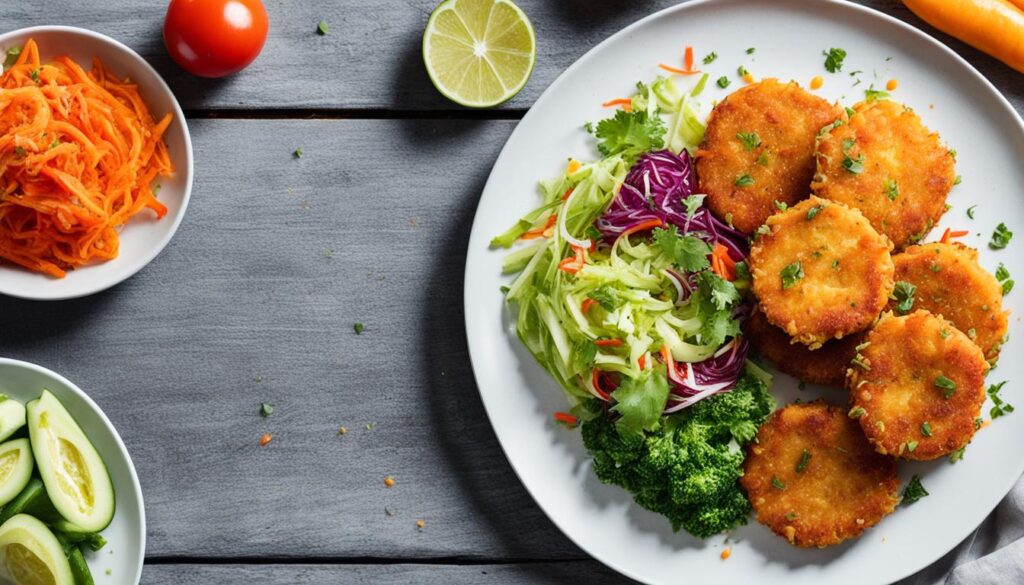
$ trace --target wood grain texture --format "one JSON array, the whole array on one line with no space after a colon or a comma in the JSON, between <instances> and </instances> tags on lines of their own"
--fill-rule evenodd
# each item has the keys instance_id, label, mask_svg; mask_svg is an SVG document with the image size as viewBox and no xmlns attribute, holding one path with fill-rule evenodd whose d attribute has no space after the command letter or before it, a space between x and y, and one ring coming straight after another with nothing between
<instances>
[{"instance_id":1,"label":"wood grain texture","mask_svg":"<svg viewBox=\"0 0 1024 585\"><path fill-rule=\"evenodd\" d=\"M145 568L141 582L145 585L193 585L197 583L215 583L219 585L248 585L255 583L262 585L336 585L342 583L346 585L482 585L491 584L514 585L561 585L574 582L582 582L591 585L620 585L625 582L623 578L595 561L578 561L466 566L413 564L293 565L152 565Z\"/></svg>"},{"instance_id":2,"label":"wood grain texture","mask_svg":"<svg viewBox=\"0 0 1024 585\"><path fill-rule=\"evenodd\" d=\"M439 95L427 79L421 56L421 40L426 21L438 0L380 0L316 2L301 0L277 0L265 2L271 21L270 37L261 57L242 73L223 80L204 80L190 76L178 68L167 55L161 35L166 3L123 0L39 0L4 3L0 10L0 31L35 25L62 24L91 28L124 42L149 60L166 78L185 109L264 110L268 109L371 110L363 115L379 115L378 110L418 111L463 110ZM596 2L592 0L518 0L535 25L538 39L537 65L529 83L519 95L501 108L519 111L530 106L566 67L600 41L632 22L655 11L678 4L677 0L649 0L641 2ZM966 58L1010 97L1019 110L1024 104L1024 89L1019 82L1020 75L1001 63L928 26L896 0L868 0L861 3L894 16L928 32ZM325 19L332 30L326 37L316 34L318 20Z\"/></svg>"}]
</instances>

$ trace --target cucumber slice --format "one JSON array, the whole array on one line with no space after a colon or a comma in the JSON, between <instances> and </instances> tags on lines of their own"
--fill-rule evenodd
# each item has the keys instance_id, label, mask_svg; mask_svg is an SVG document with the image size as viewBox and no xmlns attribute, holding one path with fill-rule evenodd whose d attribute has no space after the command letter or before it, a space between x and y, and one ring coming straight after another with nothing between
<instances>
[{"instance_id":1,"label":"cucumber slice","mask_svg":"<svg viewBox=\"0 0 1024 585\"><path fill-rule=\"evenodd\" d=\"M94 581L92 575L85 558L79 546L72 544L67 556L74 580L75 585L94 585Z\"/></svg>"},{"instance_id":2,"label":"cucumber slice","mask_svg":"<svg viewBox=\"0 0 1024 585\"><path fill-rule=\"evenodd\" d=\"M16 400L10 398L4 394L0 394L0 441L4 441L26 424L26 410L24 406Z\"/></svg>"},{"instance_id":3,"label":"cucumber slice","mask_svg":"<svg viewBox=\"0 0 1024 585\"><path fill-rule=\"evenodd\" d=\"M18 439L0 444L0 506L4 505L15 499L26 486L31 478L34 464L30 445L28 439Z\"/></svg>"},{"instance_id":4,"label":"cucumber slice","mask_svg":"<svg viewBox=\"0 0 1024 585\"><path fill-rule=\"evenodd\" d=\"M27 417L31 443L39 473L51 501L58 512L68 521L86 531L99 532L109 525L114 513L115 496L112 484L103 460L74 419L55 396L45 389L41 397L27 405Z\"/></svg>"},{"instance_id":5,"label":"cucumber slice","mask_svg":"<svg viewBox=\"0 0 1024 585\"><path fill-rule=\"evenodd\" d=\"M0 524L4 523L12 517L18 514L29 514L48 523L54 523L63 519L55 509L47 494L44 486L41 480L37 478L32 478L19 495L0 511Z\"/></svg>"},{"instance_id":6,"label":"cucumber slice","mask_svg":"<svg viewBox=\"0 0 1024 585\"><path fill-rule=\"evenodd\" d=\"M28 515L20 514L13 517L0 526L0 576L17 585L75 585L74 575L64 549L58 539L42 522Z\"/></svg>"}]
</instances>

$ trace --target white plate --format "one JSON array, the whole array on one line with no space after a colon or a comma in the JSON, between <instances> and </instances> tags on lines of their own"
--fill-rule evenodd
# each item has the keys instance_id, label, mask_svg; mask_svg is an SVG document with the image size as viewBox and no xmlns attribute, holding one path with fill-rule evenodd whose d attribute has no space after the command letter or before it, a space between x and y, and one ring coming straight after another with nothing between
<instances>
[{"instance_id":1,"label":"white plate","mask_svg":"<svg viewBox=\"0 0 1024 585\"><path fill-rule=\"evenodd\" d=\"M624 490L600 484L593 475L578 433L554 426L550 414L567 406L560 390L521 347L512 330L499 288L509 280L500 275L503 252L488 249L488 241L539 202L535 181L562 173L567 157L595 159L594 145L580 125L610 115L601 102L630 94L638 80L651 80L659 73L658 62L679 63L684 45L694 45L698 59L715 50L719 59L705 68L715 79L724 74L734 81L727 92L710 83L701 100L719 99L742 84L734 73L742 63L757 77L793 78L806 85L814 75L823 75L825 84L818 94L850 104L859 100L877 70L877 88L893 77L900 81L893 98L907 103L958 152L958 171L964 179L949 198L952 208L930 237L937 238L943 227L970 228L966 243L981 248L981 263L991 271L1002 261L1016 277L1024 276L1022 232L1006 251L993 252L985 246L995 225L1002 220L1019 233L1024 229L1024 171L1019 160L1024 148L1024 125L1007 101L976 70L944 46L914 28L870 9L836 1L778 0L691 1L643 19L603 42L568 69L540 98L512 134L495 165L480 202L470 239L465 280L465 309L470 352L478 386L495 432L520 479L552 521L585 551L616 570L645 583L696 583L877 584L891 582L925 567L964 539L1007 493L1024 468L1024 414L1007 415L979 433L961 463L900 464L901 476L919 473L932 496L896 512L857 540L826 550L797 550L755 522L734 532L733 555L725 562L719 559L723 537L699 541L683 533L673 534L665 518L638 508ZM989 381L1024 379L1018 323L1024 292L1017 290L1005 299L1011 311L1011 340ZM842 391L811 388L799 393L792 378L779 374L773 390L780 403L822 395L836 404L846 400ZM823 49L841 47L849 52L842 74L828 74L823 68ZM1019 387L1008 385L1002 392L1010 402L1021 402ZM852 70L865 70L865 82L853 89ZM965 208L978 203L975 221L966 218Z\"/></svg>"},{"instance_id":2,"label":"white plate","mask_svg":"<svg viewBox=\"0 0 1024 585\"><path fill-rule=\"evenodd\" d=\"M36 39L43 64L62 54L68 55L87 71L91 69L93 58L98 56L117 77L129 77L139 84L142 96L156 121L170 111L174 118L164 136L175 172L171 177L158 177L156 181L161 187L158 198L169 209L164 218L157 220L152 213L144 212L131 219L120 232L121 245L118 258L70 271L64 279L58 279L25 270L7 263L0 263L0 294L39 300L55 300L81 297L99 292L122 282L142 269L160 253L175 233L185 213L192 187L193 161L190 137L183 113L171 90L155 70L133 50L103 34L79 28L62 26L41 26L16 30L0 35L0 50L23 45L30 38Z\"/></svg>"},{"instance_id":3,"label":"white plate","mask_svg":"<svg viewBox=\"0 0 1024 585\"><path fill-rule=\"evenodd\" d=\"M84 551L95 582L99 585L115 585L136 584L140 580L144 557L146 533L142 492L135 469L120 436L102 410L79 388L63 377L43 367L25 362L0 357L0 392L24 404L39 397L43 389L47 389L62 402L96 448L106 465L114 486L116 503L115 514L111 523L101 534L109 543L99 552Z\"/></svg>"}]
</instances>

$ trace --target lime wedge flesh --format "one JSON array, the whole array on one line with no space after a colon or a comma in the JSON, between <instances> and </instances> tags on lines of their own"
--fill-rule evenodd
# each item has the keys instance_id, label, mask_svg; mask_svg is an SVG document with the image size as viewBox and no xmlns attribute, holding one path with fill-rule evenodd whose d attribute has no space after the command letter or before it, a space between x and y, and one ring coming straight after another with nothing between
<instances>
[{"instance_id":1,"label":"lime wedge flesh","mask_svg":"<svg viewBox=\"0 0 1024 585\"><path fill-rule=\"evenodd\" d=\"M439 91L454 102L471 107L489 107L502 103L517 94L529 79L536 58L536 43L533 28L525 14L509 0L444 0L433 13L428 22L423 41L423 56L430 79Z\"/></svg>"}]
</instances>

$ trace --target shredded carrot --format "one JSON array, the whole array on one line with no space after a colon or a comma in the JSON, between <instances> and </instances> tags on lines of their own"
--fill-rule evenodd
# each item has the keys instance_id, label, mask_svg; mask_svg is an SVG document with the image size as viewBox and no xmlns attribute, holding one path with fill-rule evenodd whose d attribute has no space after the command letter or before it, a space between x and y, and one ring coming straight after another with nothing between
<instances>
[{"instance_id":1,"label":"shredded carrot","mask_svg":"<svg viewBox=\"0 0 1024 585\"><path fill-rule=\"evenodd\" d=\"M679 68L670 66L663 63L658 65L660 68L674 74L685 75L690 75L700 73L700 70L694 68L694 56L692 46L687 45L685 49L684 58L684 68Z\"/></svg>"},{"instance_id":2,"label":"shredded carrot","mask_svg":"<svg viewBox=\"0 0 1024 585\"><path fill-rule=\"evenodd\" d=\"M610 400L610 396L602 387L600 383L601 378L603 372L596 368L592 371L592 375L591 382L593 387L604 400Z\"/></svg>"},{"instance_id":3,"label":"shredded carrot","mask_svg":"<svg viewBox=\"0 0 1024 585\"><path fill-rule=\"evenodd\" d=\"M579 421L578 417L564 412L555 412L553 416L556 421L564 423L573 426L577 425Z\"/></svg>"},{"instance_id":4,"label":"shredded carrot","mask_svg":"<svg viewBox=\"0 0 1024 585\"><path fill-rule=\"evenodd\" d=\"M273 437L271 433L266 433L262 435L259 441L259 446L264 447L272 441Z\"/></svg>"},{"instance_id":5,"label":"shredded carrot","mask_svg":"<svg viewBox=\"0 0 1024 585\"><path fill-rule=\"evenodd\" d=\"M578 160L574 159L570 159L570 160L567 166L567 174L573 174L581 168L582 164Z\"/></svg>"},{"instance_id":6,"label":"shredded carrot","mask_svg":"<svg viewBox=\"0 0 1024 585\"><path fill-rule=\"evenodd\" d=\"M618 237L625 237L637 232L644 231L664 226L663 221L659 218L655 218L636 225L622 232Z\"/></svg>"},{"instance_id":7,"label":"shredded carrot","mask_svg":"<svg viewBox=\"0 0 1024 585\"><path fill-rule=\"evenodd\" d=\"M627 112L631 112L632 104L632 100L629 98L617 98L603 103L602 106L606 108L612 107L621 106L623 110Z\"/></svg>"},{"instance_id":8,"label":"shredded carrot","mask_svg":"<svg viewBox=\"0 0 1024 585\"><path fill-rule=\"evenodd\" d=\"M572 246L575 255L563 259L558 265L559 269L569 273L574 274L581 270L585 264L584 249L576 246Z\"/></svg>"},{"instance_id":9,"label":"shredded carrot","mask_svg":"<svg viewBox=\"0 0 1024 585\"><path fill-rule=\"evenodd\" d=\"M129 80L119 80L96 58L89 73L67 56L57 57L52 63L42 64L36 42L28 40L16 62L0 78L0 259L58 278L64 277L67 270L118 257L119 245L118 228L147 208L159 219L168 211L149 186L159 176L169 176L173 169L163 135L173 119L170 112L156 123L143 101L138 86Z\"/></svg>"},{"instance_id":10,"label":"shredded carrot","mask_svg":"<svg viewBox=\"0 0 1024 585\"><path fill-rule=\"evenodd\" d=\"M581 304L581 311L585 316L593 306L598 302L591 298L586 298Z\"/></svg>"},{"instance_id":11,"label":"shredded carrot","mask_svg":"<svg viewBox=\"0 0 1024 585\"><path fill-rule=\"evenodd\" d=\"M685 69L689 71L694 71L694 55L693 46L687 45L684 52L684 61Z\"/></svg>"},{"instance_id":12,"label":"shredded carrot","mask_svg":"<svg viewBox=\"0 0 1024 585\"><path fill-rule=\"evenodd\" d=\"M735 262L729 255L728 250L723 244L716 243L712 253L712 267L715 273L728 281L732 281L736 279Z\"/></svg>"},{"instance_id":13,"label":"shredded carrot","mask_svg":"<svg viewBox=\"0 0 1024 585\"><path fill-rule=\"evenodd\" d=\"M969 235L969 230L958 230L954 231L949 228L947 228L944 232L939 242L946 244L950 243L951 239L954 238L963 237Z\"/></svg>"},{"instance_id":14,"label":"shredded carrot","mask_svg":"<svg viewBox=\"0 0 1024 585\"><path fill-rule=\"evenodd\" d=\"M638 360L638 365L641 370L645 369L646 363L646 355L641 355Z\"/></svg>"},{"instance_id":15,"label":"shredded carrot","mask_svg":"<svg viewBox=\"0 0 1024 585\"><path fill-rule=\"evenodd\" d=\"M557 215L553 214L547 220L543 226L527 231L519 239L528 240L543 237L546 235L547 230L553 227L557 220Z\"/></svg>"},{"instance_id":16,"label":"shredded carrot","mask_svg":"<svg viewBox=\"0 0 1024 585\"><path fill-rule=\"evenodd\" d=\"M563 196L562 200L564 201L568 199L570 197L574 190L574 188L569 188Z\"/></svg>"},{"instance_id":17,"label":"shredded carrot","mask_svg":"<svg viewBox=\"0 0 1024 585\"><path fill-rule=\"evenodd\" d=\"M623 341L620 339L615 338L611 339L597 339L594 343L599 347L619 347L623 345Z\"/></svg>"}]
</instances>

